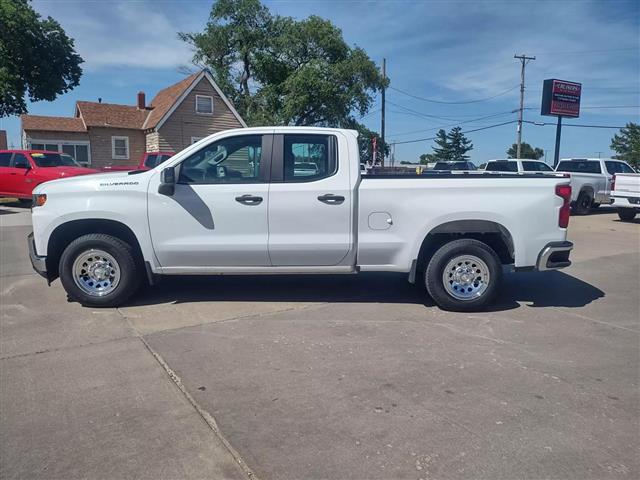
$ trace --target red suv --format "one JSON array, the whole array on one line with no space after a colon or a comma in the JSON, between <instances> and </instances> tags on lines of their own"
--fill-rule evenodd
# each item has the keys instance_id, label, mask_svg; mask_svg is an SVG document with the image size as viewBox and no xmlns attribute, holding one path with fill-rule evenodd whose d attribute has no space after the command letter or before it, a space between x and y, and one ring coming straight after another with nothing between
<instances>
[{"instance_id":1,"label":"red suv","mask_svg":"<svg viewBox=\"0 0 640 480\"><path fill-rule=\"evenodd\" d=\"M25 202L31 201L32 191L38 184L51 180L67 177L95 173L99 171L81 166L70 156L60 152L33 150L0 150L0 197L13 197Z\"/></svg>"}]
</instances>

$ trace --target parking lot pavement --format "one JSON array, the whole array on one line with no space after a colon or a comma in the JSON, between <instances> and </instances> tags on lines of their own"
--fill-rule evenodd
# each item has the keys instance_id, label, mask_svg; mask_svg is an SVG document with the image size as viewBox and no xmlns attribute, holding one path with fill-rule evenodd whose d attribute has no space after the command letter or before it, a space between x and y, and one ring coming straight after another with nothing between
<instances>
[{"instance_id":1,"label":"parking lot pavement","mask_svg":"<svg viewBox=\"0 0 640 480\"><path fill-rule=\"evenodd\" d=\"M576 478L639 478L640 404L638 381L640 362L640 223L622 223L608 210L571 219L570 238L575 244L572 267L561 272L507 274L498 304L488 312L469 314L446 313L433 306L420 289L407 284L404 276L385 274L331 277L264 277L170 278L120 309L93 310L68 303L58 281L48 289L44 280L31 273L23 243L29 227L25 214L0 215L2 316L1 357L2 477L239 477L251 469L258 478Z\"/></svg>"}]
</instances>

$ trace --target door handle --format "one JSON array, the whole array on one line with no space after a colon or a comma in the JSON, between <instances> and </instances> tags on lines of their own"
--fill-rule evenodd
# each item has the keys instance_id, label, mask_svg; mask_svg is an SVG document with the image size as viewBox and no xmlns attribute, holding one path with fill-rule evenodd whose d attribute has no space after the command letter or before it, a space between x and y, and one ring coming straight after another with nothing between
<instances>
[{"instance_id":1,"label":"door handle","mask_svg":"<svg viewBox=\"0 0 640 480\"><path fill-rule=\"evenodd\" d=\"M255 196L248 194L246 194L241 196L235 197L235 200L240 203L247 205L256 205L260 204L263 200L263 198L259 196Z\"/></svg>"},{"instance_id":2,"label":"door handle","mask_svg":"<svg viewBox=\"0 0 640 480\"><path fill-rule=\"evenodd\" d=\"M331 205L337 205L341 204L345 201L345 197L343 196L331 194L323 194L325 195L318 196L317 199L321 202Z\"/></svg>"}]
</instances>

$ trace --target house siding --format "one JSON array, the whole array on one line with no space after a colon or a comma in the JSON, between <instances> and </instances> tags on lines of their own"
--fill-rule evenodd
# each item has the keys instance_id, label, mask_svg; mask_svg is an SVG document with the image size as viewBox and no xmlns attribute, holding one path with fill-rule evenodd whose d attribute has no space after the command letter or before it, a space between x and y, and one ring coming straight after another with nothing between
<instances>
[{"instance_id":1,"label":"house siding","mask_svg":"<svg viewBox=\"0 0 640 480\"><path fill-rule=\"evenodd\" d=\"M25 130L25 137L27 142L31 142L33 140L42 140L75 141L89 141L89 135L85 132L46 131L42 130Z\"/></svg>"},{"instance_id":2,"label":"house siding","mask_svg":"<svg viewBox=\"0 0 640 480\"><path fill-rule=\"evenodd\" d=\"M91 166L95 168L100 168L111 165L137 165L146 149L145 135L142 130L114 128L91 127L89 130L89 136L91 144L91 153L92 159ZM124 136L129 138L129 160L117 159L112 158L112 136Z\"/></svg>"},{"instance_id":3,"label":"house siding","mask_svg":"<svg viewBox=\"0 0 640 480\"><path fill-rule=\"evenodd\" d=\"M178 152L191 144L191 137L204 137L220 131L242 127L242 125L215 90L206 78L202 78L189 94L164 123L156 133L157 137L153 137L151 133L147 135L147 149L151 146L155 149L162 151L171 151ZM213 115L207 115L197 114L195 110L196 95L203 95L212 96L214 100L214 110Z\"/></svg>"}]
</instances>

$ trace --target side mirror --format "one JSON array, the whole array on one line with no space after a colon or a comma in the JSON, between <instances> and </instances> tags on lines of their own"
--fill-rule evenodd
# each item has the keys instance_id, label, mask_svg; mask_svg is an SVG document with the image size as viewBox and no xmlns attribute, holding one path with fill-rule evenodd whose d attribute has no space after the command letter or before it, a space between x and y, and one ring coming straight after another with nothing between
<instances>
[{"instance_id":1,"label":"side mirror","mask_svg":"<svg viewBox=\"0 0 640 480\"><path fill-rule=\"evenodd\" d=\"M172 196L175 192L175 186L176 182L175 169L174 167L167 167L161 171L160 176L160 184L158 188L158 193L163 195Z\"/></svg>"}]
</instances>

